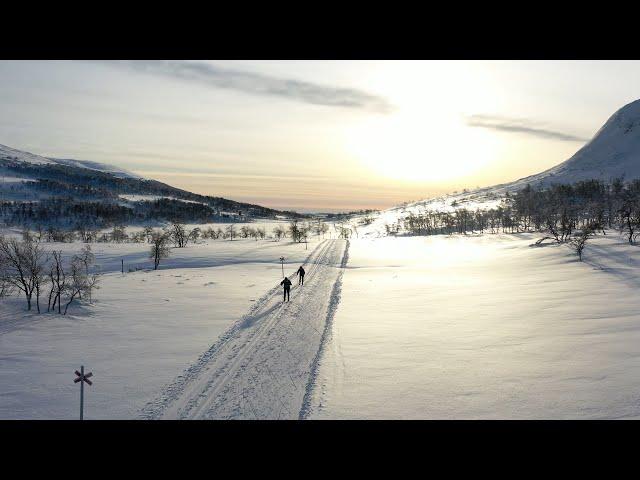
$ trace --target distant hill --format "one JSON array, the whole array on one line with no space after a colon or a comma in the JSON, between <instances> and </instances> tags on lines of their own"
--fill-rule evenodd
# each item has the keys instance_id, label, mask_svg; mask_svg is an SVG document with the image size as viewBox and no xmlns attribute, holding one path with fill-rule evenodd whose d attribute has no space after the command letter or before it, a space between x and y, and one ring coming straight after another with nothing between
<instances>
[{"instance_id":1,"label":"distant hill","mask_svg":"<svg viewBox=\"0 0 640 480\"><path fill-rule=\"evenodd\" d=\"M592 139L588 142L570 158L556 166L537 174L522 178L513 182L491 188L496 191L513 191L521 188L528 184L535 186L548 186L552 184L569 183L574 183L580 180L598 179L608 183L615 178L622 178L626 181L640 178L640 99L624 106L615 112L598 131Z\"/></svg>"},{"instance_id":2,"label":"distant hill","mask_svg":"<svg viewBox=\"0 0 640 480\"><path fill-rule=\"evenodd\" d=\"M473 190L460 192L396 206L381 213L369 230L382 233L384 224L394 223L402 216L411 212L416 213L425 210L452 211L458 208L464 208L472 210L494 208L501 204L506 193L513 193L529 185L533 187L547 187L553 184L572 184L582 180L597 179L607 183L618 178L628 181L640 178L640 99L621 107L611 116L598 131L595 136L567 160L545 171L507 183Z\"/></svg>"},{"instance_id":3,"label":"distant hill","mask_svg":"<svg viewBox=\"0 0 640 480\"><path fill-rule=\"evenodd\" d=\"M195 223L236 220L249 221L256 218L295 217L303 216L293 212L286 212L218 197L200 195L153 180L145 179L125 170L98 162L50 158L41 156L0 145L0 220L9 225L55 224L61 226L74 226L79 223L100 227L115 224L143 224L176 220Z\"/></svg>"}]
</instances>

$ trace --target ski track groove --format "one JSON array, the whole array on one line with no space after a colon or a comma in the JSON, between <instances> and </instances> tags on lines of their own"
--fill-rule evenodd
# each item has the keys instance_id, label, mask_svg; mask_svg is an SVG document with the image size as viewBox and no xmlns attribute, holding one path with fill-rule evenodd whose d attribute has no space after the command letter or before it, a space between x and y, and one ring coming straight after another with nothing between
<instances>
[{"instance_id":1,"label":"ski track groove","mask_svg":"<svg viewBox=\"0 0 640 480\"><path fill-rule=\"evenodd\" d=\"M162 393L159 398L148 403L142 410L142 418L150 419L154 419L158 418L172 400L178 395L183 392L187 385L202 372L214 355L245 325L252 319L255 315L274 295L280 291L280 285L278 284L270 289L263 295L249 308L248 312L244 315L236 322L205 352L199 357L197 361L190 366L170 384L164 388ZM305 260L305 265L316 251L314 249ZM239 349L238 345L232 347L233 351ZM322 244L315 248L320 248Z\"/></svg>"},{"instance_id":2,"label":"ski track groove","mask_svg":"<svg viewBox=\"0 0 640 480\"><path fill-rule=\"evenodd\" d=\"M224 369L230 372L225 375L216 376L213 381L208 383L206 388L207 398L199 405L195 405L182 413L191 417L198 416L212 406L211 404L218 399L218 394L229 386L228 378L232 379L236 377L240 368L247 365L242 365L242 361L253 352L251 347L264 336L269 335L275 325L280 319L283 311L288 311L289 303L282 303L276 314L266 322L254 333L249 338L242 346L239 355L231 359L231 365ZM319 255L320 259L314 263L308 277L310 277L314 274L321 259L323 260L330 245L330 241L321 251ZM197 400L198 397L193 397ZM221 380L216 382L219 378Z\"/></svg>"},{"instance_id":3,"label":"ski track groove","mask_svg":"<svg viewBox=\"0 0 640 480\"><path fill-rule=\"evenodd\" d=\"M189 367L161 392L159 397L147 404L141 411L141 416L148 419L167 418L305 418L307 410L321 351L326 341L330 324L338 304L342 273L348 257L348 241L336 240L325 240L310 253L304 263L308 270L305 276L305 287L310 283L310 289L300 291L300 285L293 285L291 290L294 298L291 302L282 303L282 289L279 284L268 290L241 318ZM273 372L267 362L279 356L285 364L294 365L296 372L286 371ZM324 323L324 328L316 328L311 321ZM314 296L317 278L319 294ZM302 349L296 353L292 351L297 346ZM310 352L317 342L317 351Z\"/></svg>"},{"instance_id":4,"label":"ski track groove","mask_svg":"<svg viewBox=\"0 0 640 480\"><path fill-rule=\"evenodd\" d=\"M346 244L337 279L333 287L324 328L317 353L312 363L308 383L306 387L302 405L298 417L299 420L303 420L309 417L312 412L312 395L316 385L317 377L321 359L331 334L335 314L340 301L342 281L344 270L348 262L349 252L349 240L346 240Z\"/></svg>"}]
</instances>

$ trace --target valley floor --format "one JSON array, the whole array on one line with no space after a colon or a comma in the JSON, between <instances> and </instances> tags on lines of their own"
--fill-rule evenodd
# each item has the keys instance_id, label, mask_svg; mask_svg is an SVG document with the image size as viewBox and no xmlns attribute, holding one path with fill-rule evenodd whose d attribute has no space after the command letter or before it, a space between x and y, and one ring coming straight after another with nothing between
<instances>
[{"instance_id":1,"label":"valley floor","mask_svg":"<svg viewBox=\"0 0 640 480\"><path fill-rule=\"evenodd\" d=\"M640 295L640 248L626 244L615 232L588 243L582 264L570 249L562 245L530 247L540 234L362 239L351 241L348 267L343 277L342 300L334 321L332 334L321 360L310 418L323 419L533 419L640 418Z\"/></svg>"},{"instance_id":2,"label":"valley floor","mask_svg":"<svg viewBox=\"0 0 640 480\"><path fill-rule=\"evenodd\" d=\"M213 241L176 250L159 271L118 272L121 264L148 267L146 244L94 245L95 256L105 272L94 306L74 307L67 316L27 314L19 297L0 302L0 418L78 418L78 391L72 372L82 364L94 374L94 385L87 388L85 418L392 418L640 418L640 272L640 250L612 233L591 240L580 263L570 249L563 245L532 246L539 234L381 238L363 238L347 241L314 239L307 247L287 241ZM306 260L309 274L305 286L293 288L290 304L281 305L279 256L286 256L285 274L290 275ZM60 246L71 253L81 248L77 244Z\"/></svg>"},{"instance_id":3,"label":"valley floor","mask_svg":"<svg viewBox=\"0 0 640 480\"><path fill-rule=\"evenodd\" d=\"M142 270L128 273L129 267L149 268L148 244L92 244L96 262L104 272L94 305L83 307L72 305L67 316L52 314L37 315L25 312L24 300L18 297L0 301L0 418L73 419L79 416L79 386L73 383L73 371L84 364L86 370L93 372L94 385L86 388L85 419L138 418L146 404L160 395L162 391L250 309L267 291L278 285L282 277L279 257L285 255L284 274L291 275L322 240L313 238L307 246L288 241L252 240L213 241L172 250L171 257L162 263L159 271ZM44 244L45 248L61 249L68 255L78 252L82 244ZM125 274L120 273L122 258L125 264Z\"/></svg>"}]
</instances>

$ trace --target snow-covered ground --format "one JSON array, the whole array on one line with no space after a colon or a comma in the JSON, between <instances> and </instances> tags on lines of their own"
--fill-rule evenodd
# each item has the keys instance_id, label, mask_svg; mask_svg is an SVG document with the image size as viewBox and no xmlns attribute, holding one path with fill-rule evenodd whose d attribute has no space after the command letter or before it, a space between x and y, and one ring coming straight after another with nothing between
<instances>
[{"instance_id":1,"label":"snow-covered ground","mask_svg":"<svg viewBox=\"0 0 640 480\"><path fill-rule=\"evenodd\" d=\"M174 250L158 271L143 270L120 274L122 258L126 268L149 267L146 244L92 244L104 275L93 306L71 308L69 316L25 314L22 299L0 300L0 418L77 418L78 389L72 372L82 364L94 374L94 385L87 388L85 418L640 418L640 297L640 248L629 245L615 232L589 240L581 264L569 248L561 245L531 246L541 234L380 238L362 235L347 241L312 237L307 247L284 240L209 241ZM286 256L285 274L291 275L305 260L309 271L305 287L293 287L291 304L281 305L279 256ZM67 254L78 252L80 244L55 244Z\"/></svg>"},{"instance_id":2,"label":"snow-covered ground","mask_svg":"<svg viewBox=\"0 0 640 480\"><path fill-rule=\"evenodd\" d=\"M125 260L125 271L136 266L149 268L148 244L92 244L93 249L104 274L93 307L72 307L66 317L53 314L25 314L22 299L0 300L0 418L35 418L72 419L78 416L78 385L73 383L73 371L82 364L94 374L94 385L87 388L85 418L137 418L145 404L160 395L164 387L172 382L260 299L281 280L280 256L286 256L285 273L292 274L322 240L312 237L307 247L284 240L277 242L270 240L210 241L173 250L170 258L162 262L160 271L143 271L121 274L121 259ZM82 244L44 244L46 248L58 248L69 254L78 252Z\"/></svg>"},{"instance_id":3,"label":"snow-covered ground","mask_svg":"<svg viewBox=\"0 0 640 480\"><path fill-rule=\"evenodd\" d=\"M314 382L317 363L323 342L339 301L342 270L347 260L348 240L325 240L309 255L304 265L306 272L304 284L295 282L291 292L292 300L284 303L280 286L276 285L261 298L242 319L167 388L159 398L149 403L144 412L146 418L183 419L191 418L228 419L296 419L304 417Z\"/></svg>"},{"instance_id":4,"label":"snow-covered ground","mask_svg":"<svg viewBox=\"0 0 640 480\"><path fill-rule=\"evenodd\" d=\"M0 187L4 184L15 183L19 183L30 182L35 181L32 179L25 178L19 177L15 177L5 176L0 174Z\"/></svg>"},{"instance_id":5,"label":"snow-covered ground","mask_svg":"<svg viewBox=\"0 0 640 480\"><path fill-rule=\"evenodd\" d=\"M199 202L191 200L180 199L170 196L148 195L123 194L122 194L120 194L119 197L124 200L136 202L141 201L145 201L152 202L158 200L164 199L173 200L189 203L206 204L203 202Z\"/></svg>"},{"instance_id":6,"label":"snow-covered ground","mask_svg":"<svg viewBox=\"0 0 640 480\"><path fill-rule=\"evenodd\" d=\"M391 226L411 214L420 214L431 211L447 212L451 213L458 209L464 208L471 211L480 210L487 210L496 208L503 203L504 196L496 194L489 189L484 189L471 192L454 193L437 197L409 203L380 212L376 214L355 216L349 223L351 225L355 224L358 231L358 236L371 237L387 237L385 224ZM374 220L368 225L362 225L362 221L366 216Z\"/></svg>"},{"instance_id":7,"label":"snow-covered ground","mask_svg":"<svg viewBox=\"0 0 640 480\"><path fill-rule=\"evenodd\" d=\"M640 296L640 250L614 234L597 238L587 245L582 264L566 246L529 247L540 235L531 234L511 235L409 237L376 239L352 239L342 289L341 300L327 347L322 355L309 418L404 419L499 418L640 418Z\"/></svg>"}]
</instances>

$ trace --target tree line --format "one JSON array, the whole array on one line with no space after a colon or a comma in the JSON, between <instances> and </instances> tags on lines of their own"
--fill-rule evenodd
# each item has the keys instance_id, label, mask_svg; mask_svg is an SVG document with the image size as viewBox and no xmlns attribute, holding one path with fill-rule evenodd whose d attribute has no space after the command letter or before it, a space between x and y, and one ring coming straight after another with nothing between
<instances>
[{"instance_id":1,"label":"tree line","mask_svg":"<svg viewBox=\"0 0 640 480\"><path fill-rule=\"evenodd\" d=\"M599 232L606 235L606 229L614 229L623 233L630 244L635 243L640 234L640 179L626 182L618 178L609 183L594 179L580 181L570 184L556 184L546 188L528 185L513 194L508 193L499 207L488 209L479 209L456 208L452 211L425 210L421 212L412 212L398 219L396 223L384 225L388 235L402 234L419 235L494 233L543 232L547 235L539 241L549 239L559 243L567 243L573 246L580 259L586 242L589 238Z\"/></svg>"}]
</instances>

